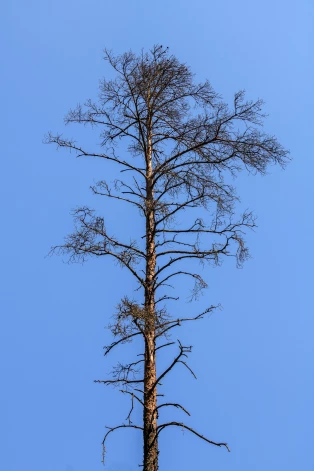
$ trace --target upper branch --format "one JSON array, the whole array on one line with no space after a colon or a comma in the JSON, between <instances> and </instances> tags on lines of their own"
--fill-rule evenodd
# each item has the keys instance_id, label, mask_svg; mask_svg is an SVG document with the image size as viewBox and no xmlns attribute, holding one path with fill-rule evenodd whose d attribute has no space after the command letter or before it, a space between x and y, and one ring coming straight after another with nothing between
<instances>
[{"instance_id":1,"label":"upper branch","mask_svg":"<svg viewBox=\"0 0 314 471\"><path fill-rule=\"evenodd\" d=\"M45 143L49 144L53 143L57 145L58 148L66 148L70 150L73 150L77 152L77 157L83 156L100 158L114 162L138 173L143 177L146 178L144 170L129 163L124 160L121 160L115 156L111 156L107 154L99 153L93 153L86 151L81 147L76 145L73 140L65 140L59 135L54 136L49 132L45 139Z\"/></svg>"}]
</instances>

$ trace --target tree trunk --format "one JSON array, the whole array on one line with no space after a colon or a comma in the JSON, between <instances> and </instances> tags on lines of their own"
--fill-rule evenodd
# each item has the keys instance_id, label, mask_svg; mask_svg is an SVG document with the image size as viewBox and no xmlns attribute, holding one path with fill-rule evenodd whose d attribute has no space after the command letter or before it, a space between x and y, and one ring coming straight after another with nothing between
<instances>
[{"instance_id":1,"label":"tree trunk","mask_svg":"<svg viewBox=\"0 0 314 471\"><path fill-rule=\"evenodd\" d=\"M158 471L158 452L157 429L157 396L156 373L155 331L155 314L155 296L154 279L156 263L155 236L155 217L152 166L152 158L151 139L149 135L146 159L146 242L146 276L145 299L145 360L144 383L144 461L144 471Z\"/></svg>"}]
</instances>

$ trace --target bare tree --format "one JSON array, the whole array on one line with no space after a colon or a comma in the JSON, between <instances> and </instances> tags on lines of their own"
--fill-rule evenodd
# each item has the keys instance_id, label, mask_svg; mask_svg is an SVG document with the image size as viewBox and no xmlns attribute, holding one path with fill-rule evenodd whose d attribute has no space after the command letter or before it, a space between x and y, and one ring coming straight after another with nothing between
<instances>
[{"instance_id":1,"label":"bare tree","mask_svg":"<svg viewBox=\"0 0 314 471\"><path fill-rule=\"evenodd\" d=\"M244 238L246 229L255 227L253 214L248 212L236 217L235 204L238 198L230 182L243 168L249 172L264 174L270 164L284 166L288 159L288 153L275 138L262 132L261 127L264 117L261 100L247 102L243 91L236 93L231 108L224 103L208 82L196 83L189 67L182 63L161 46L155 46L149 52L136 55L131 51L117 57L106 49L105 58L116 73L116 79L101 81L99 99L96 103L90 100L70 111L65 119L66 123L79 123L98 127L101 131L101 152L94 152L60 135L48 135L47 142L78 152L78 156L96 157L115 164L120 171L120 176L112 186L103 179L91 188L94 194L118 200L139 209L145 223L142 236L137 240L121 240L109 233L104 218L86 206L74 210L75 231L66 238L64 243L52 250L69 255L71 261L83 261L90 256L111 256L130 272L137 281L139 289L136 301L125 296L118 306L114 323L110 326L114 339L105 349L105 355L118 346L139 337L143 340L143 354L129 364L117 364L111 378L95 381L107 385L118 385L122 393L131 397L131 409L126 422L109 428L103 440L104 450L108 437L121 428L139 429L143 434L143 471L156 471L158 467L158 437L167 427L181 427L214 446L229 448L227 444L213 441L184 423L175 421L158 422L158 414L163 407L174 407L189 415L181 404L166 402L158 392L162 380L179 363L195 375L186 361L192 347L178 343L178 353L161 374L156 372L156 358L159 351L174 344L170 336L172 329L188 322L199 320L216 308L212 305L202 313L194 313L188 318L175 314L171 316L163 303L174 298L167 290L174 279L181 276L190 277L194 282L192 296L196 296L207 284L194 270L192 261L219 265L224 257L235 257L239 266L249 257ZM143 424L132 423L131 415L136 403L143 409ZM127 157L119 156L116 145L124 139L128 142ZM177 218L185 211L183 222Z\"/></svg>"}]
</instances>

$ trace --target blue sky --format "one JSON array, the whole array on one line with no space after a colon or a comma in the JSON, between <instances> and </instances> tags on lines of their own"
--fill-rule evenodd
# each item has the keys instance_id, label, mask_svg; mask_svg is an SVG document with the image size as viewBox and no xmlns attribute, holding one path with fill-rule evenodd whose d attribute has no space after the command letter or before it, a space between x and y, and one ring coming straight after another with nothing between
<instances>
[{"instance_id":1,"label":"blue sky","mask_svg":"<svg viewBox=\"0 0 314 471\"><path fill-rule=\"evenodd\" d=\"M264 98L269 116L264 127L290 149L293 160L285 172L275 167L267 177L249 177L243 174L237 183L242 207L254 209L258 217L258 230L248 236L252 257L240 271L230 261L221 267L204 271L209 288L196 307L182 303L184 312L219 302L224 308L205 321L180 332L180 337L195 346L190 360L198 376L197 383L180 370L166 386L172 399L180 399L193 415L190 424L214 440L227 441L232 452L214 448L179 430L168 432L161 441L160 469L235 471L314 470L313 445L314 438L313 303L313 152L312 148L314 92L313 32L314 6L311 0L215 1L161 0L154 5L143 1L57 0L53 2L6 0L1 7L2 82L1 93L2 116L1 165L1 318L0 341L1 374L0 467L8 471L96 471L102 469L100 444L106 425L114 425L127 415L128 403L118 393L94 384L92 380L104 377L115 358L104 360L101 347L110 339L105 327L121 295L132 293L132 284L126 273L105 260L92 260L83 266L64 264L59 257L46 258L50 246L59 242L72 228L70 209L81 204L90 204L104 211L117 232L132 229L133 217L122 212L119 219L91 195L88 189L91 184L111 172L103 163L81 160L41 143L48 130L63 132L70 137L75 130L63 128L63 117L69 108L97 93L98 80L108 72L102 57L102 48L107 47L119 53L131 48L135 51L160 43L166 45L181 60L189 64L200 80L208 78L216 90L229 101L236 90L244 88L249 98ZM107 465L108 471L128 471L136 469L141 457L140 435L123 431L109 442Z\"/></svg>"}]
</instances>

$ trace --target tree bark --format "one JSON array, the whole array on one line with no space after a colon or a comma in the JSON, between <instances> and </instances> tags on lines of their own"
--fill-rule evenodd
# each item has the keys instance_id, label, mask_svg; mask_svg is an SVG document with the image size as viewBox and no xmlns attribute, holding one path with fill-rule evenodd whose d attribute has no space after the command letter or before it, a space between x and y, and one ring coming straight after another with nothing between
<instances>
[{"instance_id":1,"label":"tree bark","mask_svg":"<svg viewBox=\"0 0 314 471\"><path fill-rule=\"evenodd\" d=\"M157 429L157 396L156 373L155 329L155 294L154 279L156 263L155 234L155 220L154 197L153 180L152 157L151 135L148 134L146 160L146 275L145 298L145 357L144 380L144 433L144 471L158 471L158 452Z\"/></svg>"}]
</instances>

